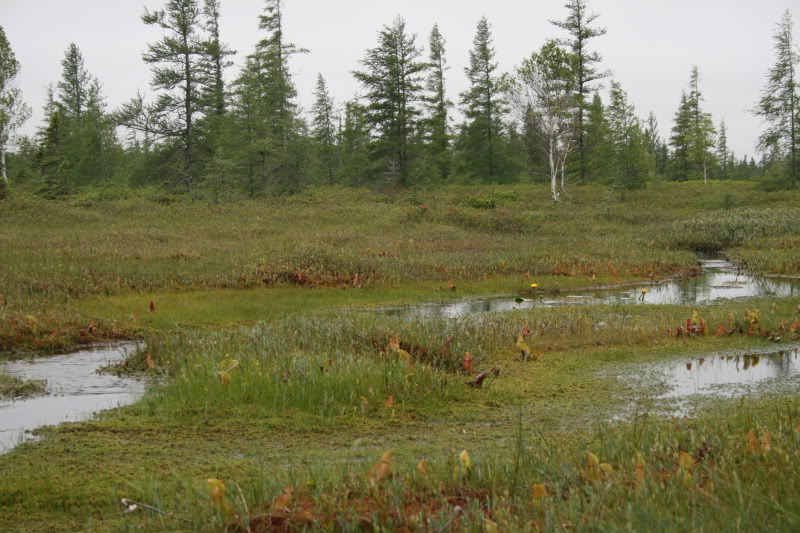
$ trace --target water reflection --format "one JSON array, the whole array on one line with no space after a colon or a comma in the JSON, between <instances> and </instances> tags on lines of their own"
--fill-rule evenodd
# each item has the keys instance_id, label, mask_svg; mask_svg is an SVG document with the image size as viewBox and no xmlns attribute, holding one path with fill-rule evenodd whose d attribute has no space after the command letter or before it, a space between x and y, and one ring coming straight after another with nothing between
<instances>
[{"instance_id":1,"label":"water reflection","mask_svg":"<svg viewBox=\"0 0 800 533\"><path fill-rule=\"evenodd\" d=\"M693 395L717 394L730 395L742 390L742 386L748 386L771 380L775 380L800 375L800 349L795 348L775 352L733 355L722 355L708 356L690 361L673 362L656 365L655 371L663 376L670 390L661 398L682 398ZM647 371L652 371L654 367L650 366Z\"/></svg>"},{"instance_id":2,"label":"water reflection","mask_svg":"<svg viewBox=\"0 0 800 533\"><path fill-rule=\"evenodd\" d=\"M701 274L691 279L670 281L648 286L648 293L642 296L641 287L576 292L571 294L559 294L557 298L550 295L526 298L519 301L512 296L494 297L477 300L468 300L443 304L427 304L382 310L387 315L408 318L446 317L452 318L474 314L493 312L503 312L543 307L589 304L633 304L654 305L677 304L701 304L723 299L753 297L781 297L800 296L800 280L788 278L769 278L748 273L738 269L732 262L722 259L709 259L701 262L702 270Z\"/></svg>"},{"instance_id":3,"label":"water reflection","mask_svg":"<svg viewBox=\"0 0 800 533\"><path fill-rule=\"evenodd\" d=\"M144 389L144 384L138 380L97 372L97 370L108 363L124 359L128 346L119 345L114 347L80 351L75 353L31 360L2 363L0 369L4 372L21 378L47 381L47 395L24 399L0 401L0 453L7 451L30 437L28 431L42 426L86 419L97 411L131 403L139 397Z\"/></svg>"}]
</instances>

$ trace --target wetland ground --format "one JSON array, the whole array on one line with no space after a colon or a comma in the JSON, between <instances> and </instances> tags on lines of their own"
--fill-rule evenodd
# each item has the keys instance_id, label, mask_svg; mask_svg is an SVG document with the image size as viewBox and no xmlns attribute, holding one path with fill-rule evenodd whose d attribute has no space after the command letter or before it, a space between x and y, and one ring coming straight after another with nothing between
<instances>
[{"instance_id":1,"label":"wetland ground","mask_svg":"<svg viewBox=\"0 0 800 533\"><path fill-rule=\"evenodd\" d=\"M462 187L391 194L325 188L290 197L214 207L147 192L113 201L91 191L69 200L49 202L19 193L1 211L0 346L9 361L98 341L137 339L140 347L110 371L150 382L141 400L85 420L35 430L36 438L0 456L0 529L7 531L287 531L323 529L436 531L597 530L796 530L800 525L800 410L795 373L787 371L768 388L693 399L690 410L676 414L662 409L671 384L655 370L680 364L690 374L736 357L750 369L771 369L772 358L752 354L783 351L786 366L798 341L799 295L770 289L735 299L680 300L642 306L635 293L656 299L660 280L677 276L696 296L702 254L721 251L751 274L800 275L800 196L797 192L763 193L747 182L659 184L623 196L599 187L574 188L563 205L551 205L542 186ZM480 313L392 314L383 309L481 300L489 294L540 302L532 307ZM629 284L634 297L582 301L580 305L540 305L589 286ZM481 387L466 386L485 372Z\"/></svg>"}]
</instances>

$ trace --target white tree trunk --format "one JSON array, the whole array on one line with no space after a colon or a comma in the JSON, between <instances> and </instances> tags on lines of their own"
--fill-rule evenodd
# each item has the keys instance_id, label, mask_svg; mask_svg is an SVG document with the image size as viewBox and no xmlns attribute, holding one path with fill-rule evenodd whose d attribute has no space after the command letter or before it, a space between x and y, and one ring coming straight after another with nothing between
<instances>
[{"instance_id":1,"label":"white tree trunk","mask_svg":"<svg viewBox=\"0 0 800 533\"><path fill-rule=\"evenodd\" d=\"M7 176L6 167L6 155L4 149L0 148L0 173L3 182L7 185L9 185L9 181Z\"/></svg>"},{"instance_id":2,"label":"white tree trunk","mask_svg":"<svg viewBox=\"0 0 800 533\"><path fill-rule=\"evenodd\" d=\"M554 202L559 202L560 192L558 188L558 163L555 158L554 150L552 140L548 154L549 158L550 171L551 177L551 195Z\"/></svg>"}]
</instances>

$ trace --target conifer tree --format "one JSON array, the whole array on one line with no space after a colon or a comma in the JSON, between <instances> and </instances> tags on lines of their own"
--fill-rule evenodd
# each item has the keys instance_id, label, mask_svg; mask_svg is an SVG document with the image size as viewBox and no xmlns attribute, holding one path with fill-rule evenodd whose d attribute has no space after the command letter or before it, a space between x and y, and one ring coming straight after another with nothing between
<instances>
[{"instance_id":1,"label":"conifer tree","mask_svg":"<svg viewBox=\"0 0 800 533\"><path fill-rule=\"evenodd\" d=\"M334 184L336 170L337 134L335 104L329 93L325 80L322 75L318 73L317 86L314 94L315 100L312 109L312 134L317 145L321 174L330 185Z\"/></svg>"},{"instance_id":2,"label":"conifer tree","mask_svg":"<svg viewBox=\"0 0 800 533\"><path fill-rule=\"evenodd\" d=\"M62 78L57 85L60 103L66 115L80 120L87 107L92 104L91 100L97 99L97 82L89 74L85 67L83 55L75 43L70 43L62 61Z\"/></svg>"},{"instance_id":3,"label":"conifer tree","mask_svg":"<svg viewBox=\"0 0 800 533\"><path fill-rule=\"evenodd\" d=\"M559 44L568 48L574 56L577 135L577 172L581 181L585 181L589 172L589 167L587 163L587 148L585 140L585 117L588 106L588 95L602 87L596 82L609 76L611 72L600 70L599 65L602 61L602 55L589 50L589 40L606 35L606 28L593 26L599 15L589 11L587 0L568 0L564 6L570 12L564 21L550 21L554 25L570 33L568 38L558 40Z\"/></svg>"},{"instance_id":4,"label":"conifer tree","mask_svg":"<svg viewBox=\"0 0 800 533\"><path fill-rule=\"evenodd\" d=\"M728 147L727 132L725 121L723 119L720 124L719 134L716 146L717 150L716 156L719 163L720 179L730 179L730 158L731 154Z\"/></svg>"},{"instance_id":5,"label":"conifer tree","mask_svg":"<svg viewBox=\"0 0 800 533\"><path fill-rule=\"evenodd\" d=\"M258 73L262 86L262 97L266 106L267 120L274 138L285 147L294 132L297 118L296 88L291 78L289 67L289 61L292 56L309 52L285 39L283 21L283 0L266 0L264 11L259 17L259 29L265 32L265 36L257 45L254 55L258 57L262 71Z\"/></svg>"},{"instance_id":6,"label":"conifer tree","mask_svg":"<svg viewBox=\"0 0 800 533\"><path fill-rule=\"evenodd\" d=\"M116 157L118 149L114 125L105 112L105 104L99 81L86 70L83 54L75 43L70 43L62 61L62 78L57 84L58 96L54 103L60 110L59 140L62 144L58 151L62 159L58 172L48 175L48 182L51 186L60 179L65 182L56 186L59 191L66 192L73 186L107 183L112 179L116 169ZM70 175L59 175L64 172Z\"/></svg>"},{"instance_id":7,"label":"conifer tree","mask_svg":"<svg viewBox=\"0 0 800 533\"><path fill-rule=\"evenodd\" d=\"M21 100L21 92L15 84L16 77L20 71L20 65L7 39L4 29L0 25L0 199L4 198L7 194L9 183L6 166L6 153L13 143L16 130L29 118L31 113L30 108Z\"/></svg>"},{"instance_id":8,"label":"conifer tree","mask_svg":"<svg viewBox=\"0 0 800 533\"><path fill-rule=\"evenodd\" d=\"M339 132L339 143L341 147L342 165L342 177L348 180L348 184L358 187L364 185L369 177L370 156L369 151L370 138L369 127L367 120L367 110L356 98L344 104L344 123Z\"/></svg>"},{"instance_id":9,"label":"conifer tree","mask_svg":"<svg viewBox=\"0 0 800 533\"><path fill-rule=\"evenodd\" d=\"M793 31L793 20L788 9L778 24L773 38L774 42L775 62L768 72L762 95L753 112L757 116L761 117L766 124L766 128L759 138L758 148L764 153L771 146L777 146L785 159L787 169L786 174L788 183L795 185L800 184L800 76L798 76L798 65L800 65L800 53L794 40Z\"/></svg>"},{"instance_id":10,"label":"conifer tree","mask_svg":"<svg viewBox=\"0 0 800 533\"><path fill-rule=\"evenodd\" d=\"M226 99L224 75L226 69L234 63L228 57L235 55L235 51L231 50L221 39L220 26L220 0L205 0L202 11L203 23L207 36L203 43L206 52L201 56L200 66L202 74L202 83L201 94L202 104L208 115L223 116L226 111Z\"/></svg>"},{"instance_id":11,"label":"conifer tree","mask_svg":"<svg viewBox=\"0 0 800 533\"><path fill-rule=\"evenodd\" d=\"M477 178L491 182L509 180L511 168L508 159L506 141L504 137L505 130L504 119L509 110L501 85L500 78L496 73L498 65L495 60L495 51L489 22L484 16L478 23L472 49L469 54L469 65L464 69L469 82L469 88L461 94L461 104L466 120L462 128L460 143L461 151L468 172Z\"/></svg>"},{"instance_id":12,"label":"conifer tree","mask_svg":"<svg viewBox=\"0 0 800 533\"><path fill-rule=\"evenodd\" d=\"M427 94L425 100L428 113L426 121L427 151L437 169L436 174L439 179L446 180L450 174L450 151L449 110L453 105L446 95L445 73L448 69L445 54L445 40L439 30L438 25L434 25L429 38L429 72L426 82Z\"/></svg>"},{"instance_id":13,"label":"conifer tree","mask_svg":"<svg viewBox=\"0 0 800 533\"><path fill-rule=\"evenodd\" d=\"M690 151L692 119L691 115L692 111L689 101L688 95L683 90L679 107L675 114L670 143L672 150L672 156L670 160L670 173L673 180L680 181L684 181L688 179L690 174Z\"/></svg>"},{"instance_id":14,"label":"conifer tree","mask_svg":"<svg viewBox=\"0 0 800 533\"><path fill-rule=\"evenodd\" d=\"M220 27L221 9L219 0L204 0L201 15L201 23L204 30L201 43L203 50L198 62L200 84L198 97L199 107L202 111L202 118L196 122L199 140L209 167L204 169L205 179L218 179L220 168L226 168L228 161L225 156L232 150L229 134L234 126L227 116L228 106L228 97L225 80L225 72L233 63L230 58L236 53L222 40Z\"/></svg>"},{"instance_id":15,"label":"conifer tree","mask_svg":"<svg viewBox=\"0 0 800 533\"><path fill-rule=\"evenodd\" d=\"M151 11L146 8L141 20L147 25L162 29L165 34L159 41L149 44L147 50L142 56L144 61L152 66L151 87L160 93L154 104L146 105L140 96L117 110L116 117L119 123L134 130L143 132L154 140L169 139L177 143L182 152L182 172L178 177L180 182L191 190L196 180L195 164L196 158L195 150L198 143L196 124L204 112L201 95L203 80L201 63L206 50L201 34L200 11L196 0L168 0L162 10Z\"/></svg>"},{"instance_id":16,"label":"conifer tree","mask_svg":"<svg viewBox=\"0 0 800 533\"><path fill-rule=\"evenodd\" d=\"M711 115L702 110L701 103L704 99L699 87L700 76L698 66L693 66L690 81L690 91L688 95L688 103L690 111L689 146L688 151L689 163L696 176L702 176L703 180L707 183L711 166L715 161L711 149L714 145L716 133Z\"/></svg>"},{"instance_id":17,"label":"conifer tree","mask_svg":"<svg viewBox=\"0 0 800 533\"><path fill-rule=\"evenodd\" d=\"M587 175L590 180L605 180L609 177L613 170L614 149L611 140L611 132L608 120L606 116L606 109L598 92L593 95L592 103L586 108L585 136L586 163L589 171Z\"/></svg>"},{"instance_id":18,"label":"conifer tree","mask_svg":"<svg viewBox=\"0 0 800 533\"><path fill-rule=\"evenodd\" d=\"M607 113L612 146L614 154L613 158L614 180L617 184L628 189L634 189L643 187L652 171L652 162L647 151L645 139L633 105L629 103L627 94L616 80L611 82L610 101Z\"/></svg>"},{"instance_id":19,"label":"conifer tree","mask_svg":"<svg viewBox=\"0 0 800 533\"><path fill-rule=\"evenodd\" d=\"M379 169L385 172L388 178L404 186L408 184L415 149L413 135L417 127L421 111L418 104L423 98L422 74L427 65L419 59L422 53L415 43L416 35L407 33L405 21L399 16L391 26L385 26L378 34L378 47L368 50L362 62L364 70L353 72L354 77L361 83L367 93L366 120L374 132L373 156Z\"/></svg>"}]
</instances>

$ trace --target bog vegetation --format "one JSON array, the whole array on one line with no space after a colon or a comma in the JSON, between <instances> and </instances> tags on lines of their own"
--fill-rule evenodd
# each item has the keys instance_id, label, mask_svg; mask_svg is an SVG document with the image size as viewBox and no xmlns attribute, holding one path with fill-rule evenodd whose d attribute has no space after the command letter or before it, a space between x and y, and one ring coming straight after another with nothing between
<instances>
[{"instance_id":1,"label":"bog vegetation","mask_svg":"<svg viewBox=\"0 0 800 533\"><path fill-rule=\"evenodd\" d=\"M645 298L651 283L697 275L700 255L724 253L744 270L765 275L800 276L800 198L796 152L797 57L788 11L775 30L776 59L755 112L765 119L760 162L730 153L725 126L704 111L700 72L694 68L667 138L651 116L643 121L596 51L605 32L584 0L568 0L565 19L554 23L554 36L510 73L496 72L490 21L479 21L466 75L471 85L457 100L464 120L453 128L454 105L448 97L446 39L434 25L426 52L401 18L382 28L354 75L363 86L362 98L337 105L321 75L310 117L297 107L290 60L306 50L286 38L281 0L267 0L258 24L264 36L228 85L230 54L219 31L220 1L168 0L162 10L145 10L142 21L164 33L142 56L153 68L153 97L137 97L116 111L105 108L100 81L87 72L77 45L67 47L62 76L46 104L46 121L35 138L13 136L30 112L12 83L20 68L0 26L0 360L64 351L100 341L131 340L137 344L125 360L102 370L148 381L140 400L85 421L36 430L37 439L0 456L0 531L310 531L799 530L800 410L796 376L749 388L745 396L711 396L678 406L661 395L669 386L645 365L724 354L758 366L762 351L789 362L786 350L800 344L800 296L720 301L704 305L580 304L453 318L394 317L387 307L497 295L535 300L585 288L631 285ZM0 401L46 393L48 385L0 374ZM598 91L603 80L610 84L609 102Z\"/></svg>"}]
</instances>

